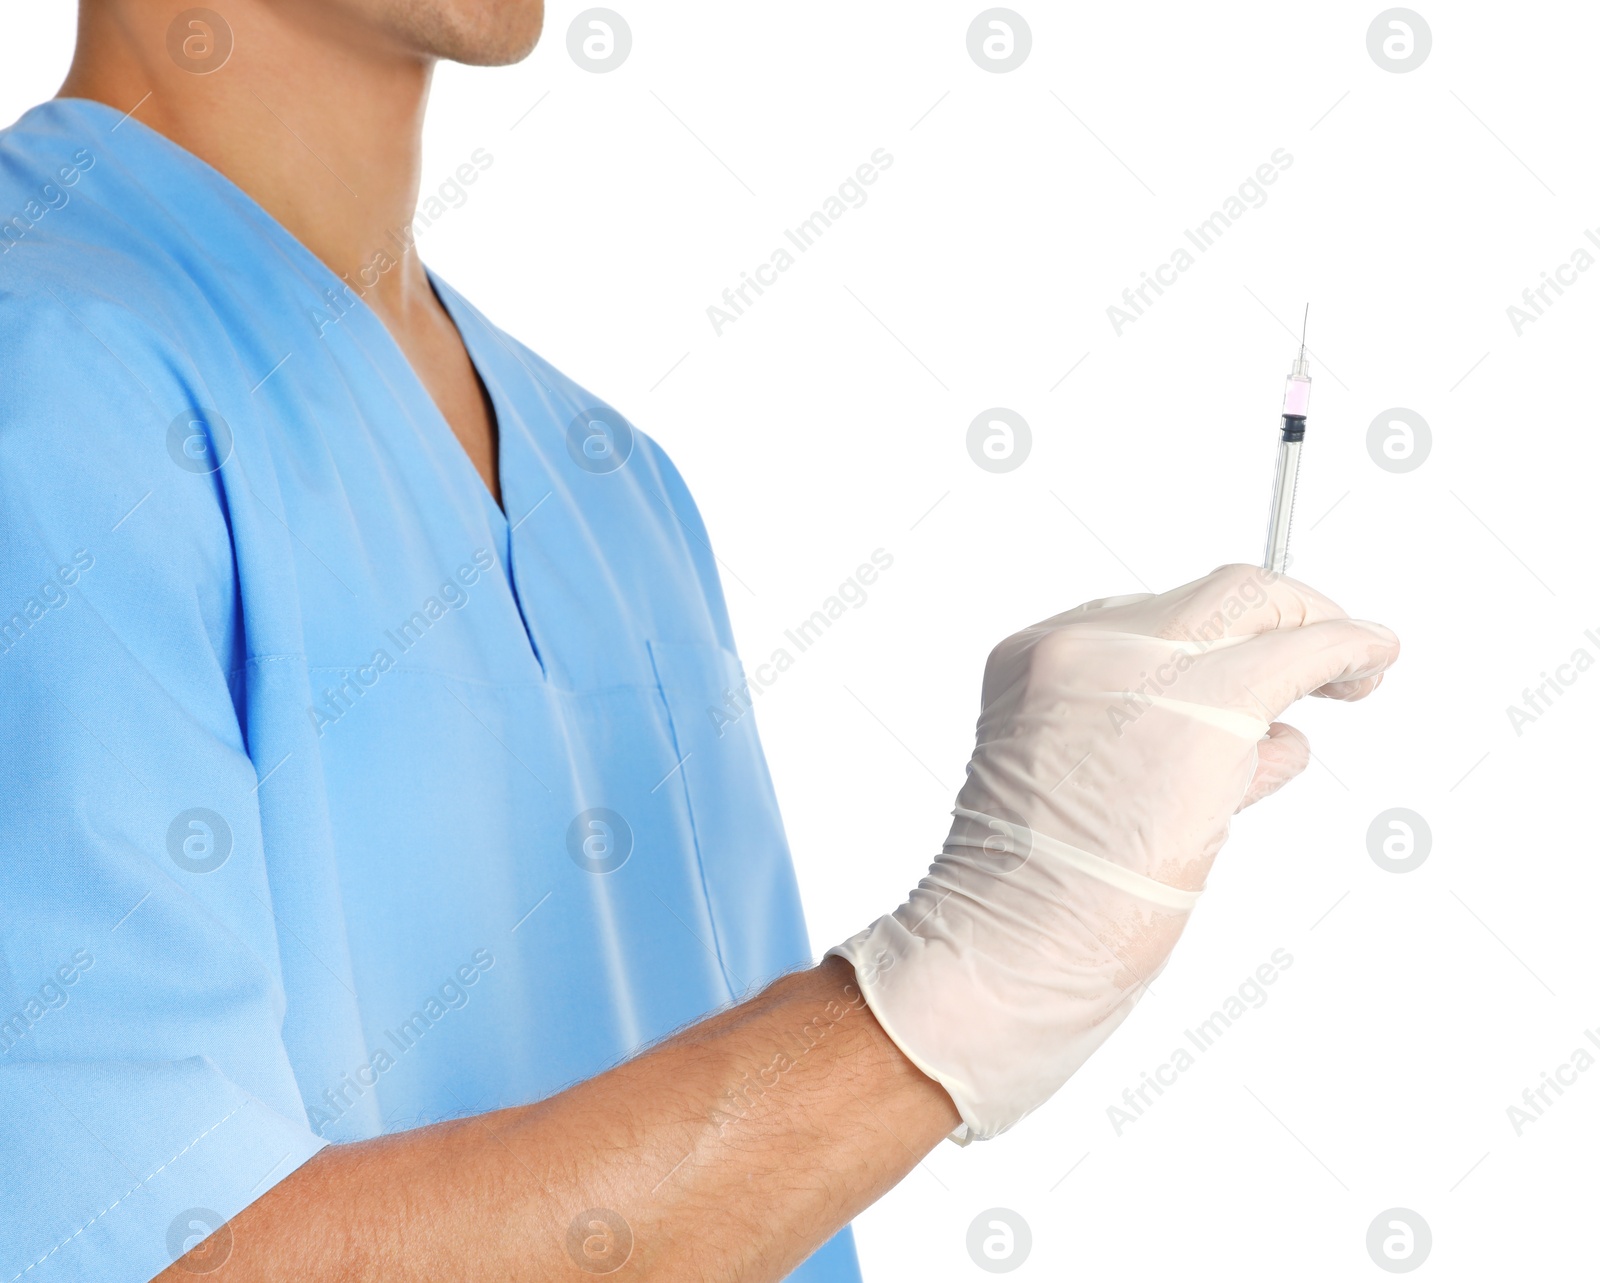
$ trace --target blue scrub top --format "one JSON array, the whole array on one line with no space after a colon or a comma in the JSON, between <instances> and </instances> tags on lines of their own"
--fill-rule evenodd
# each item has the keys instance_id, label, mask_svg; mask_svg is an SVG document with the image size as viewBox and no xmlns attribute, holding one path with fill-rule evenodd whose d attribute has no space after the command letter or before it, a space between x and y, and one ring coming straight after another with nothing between
<instances>
[{"instance_id":1,"label":"blue scrub top","mask_svg":"<svg viewBox=\"0 0 1600 1283\"><path fill-rule=\"evenodd\" d=\"M330 1141L349 1141L544 1098L811 958L787 846L753 720L723 712L741 679L714 559L685 483L657 445L436 281L499 417L504 515L385 327L359 296L234 185L165 138L100 103L57 99L0 133L0 527L0 1251L0 1280L147 1280L220 1218L231 1217ZM792 1277L812 1283L859 1278L848 1229Z\"/></svg>"}]
</instances>

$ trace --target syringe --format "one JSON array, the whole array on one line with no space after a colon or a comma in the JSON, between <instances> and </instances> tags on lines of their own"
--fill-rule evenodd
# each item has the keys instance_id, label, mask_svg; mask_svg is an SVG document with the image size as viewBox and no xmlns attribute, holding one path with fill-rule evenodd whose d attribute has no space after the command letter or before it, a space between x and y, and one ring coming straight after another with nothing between
<instances>
[{"instance_id":1,"label":"syringe","mask_svg":"<svg viewBox=\"0 0 1600 1283\"><path fill-rule=\"evenodd\" d=\"M1303 320L1302 341L1299 354L1293 364L1286 386L1283 403L1281 433L1278 450L1263 568L1275 573L1284 573L1288 560L1288 545L1300 454L1303 441L1311 384L1305 349L1305 320Z\"/></svg>"}]
</instances>

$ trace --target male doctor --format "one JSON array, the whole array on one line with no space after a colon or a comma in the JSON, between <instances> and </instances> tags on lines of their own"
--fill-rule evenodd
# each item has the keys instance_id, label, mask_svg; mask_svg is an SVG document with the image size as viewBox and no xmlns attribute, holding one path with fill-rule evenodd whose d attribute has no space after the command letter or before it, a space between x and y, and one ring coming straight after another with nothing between
<instances>
[{"instance_id":1,"label":"male doctor","mask_svg":"<svg viewBox=\"0 0 1600 1283\"><path fill-rule=\"evenodd\" d=\"M946 1136L964 1144L1006 1130L1056 1091L1127 1013L1177 941L1234 814L1304 768L1306 741L1274 718L1303 694L1363 697L1397 656L1397 640L1300 584L1232 566L1170 593L1088 603L1005 640L989 658L974 754L945 848L905 902L814 965L774 796L750 719L717 728L705 714L740 677L714 561L685 483L650 438L498 329L410 252L424 108L436 60L504 65L529 53L542 25L540 0L229 0L222 15L163 0L82 0L76 55L60 94L0 133L0 1120L0 1280L333 1279L857 1279L847 1223ZM917 875L922 852L860 851Z\"/></svg>"}]
</instances>

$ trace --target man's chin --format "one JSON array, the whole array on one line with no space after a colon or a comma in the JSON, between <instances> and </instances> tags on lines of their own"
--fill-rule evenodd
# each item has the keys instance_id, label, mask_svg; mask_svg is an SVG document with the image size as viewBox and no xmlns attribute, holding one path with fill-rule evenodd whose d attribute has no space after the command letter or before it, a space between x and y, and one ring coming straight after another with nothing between
<instances>
[{"instance_id":1,"label":"man's chin","mask_svg":"<svg viewBox=\"0 0 1600 1283\"><path fill-rule=\"evenodd\" d=\"M451 43L450 47L432 50L437 58L470 66L493 67L513 65L527 58L537 45L540 33L537 29L523 39L506 40L503 33L497 33L492 41L461 41Z\"/></svg>"},{"instance_id":2,"label":"man's chin","mask_svg":"<svg viewBox=\"0 0 1600 1283\"><path fill-rule=\"evenodd\" d=\"M380 18L393 36L421 55L471 66L506 66L526 58L536 46L543 28L543 0L362 0L362 7Z\"/></svg>"}]
</instances>

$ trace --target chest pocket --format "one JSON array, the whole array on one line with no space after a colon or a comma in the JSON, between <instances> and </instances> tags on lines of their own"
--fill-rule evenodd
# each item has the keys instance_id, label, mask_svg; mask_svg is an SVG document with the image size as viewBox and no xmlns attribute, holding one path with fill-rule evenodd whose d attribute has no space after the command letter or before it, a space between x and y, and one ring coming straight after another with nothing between
<instances>
[{"instance_id":1,"label":"chest pocket","mask_svg":"<svg viewBox=\"0 0 1600 1283\"><path fill-rule=\"evenodd\" d=\"M721 954L735 992L741 992L781 972L811 961L795 877L776 799L749 705L751 698L738 657L716 643L650 642L650 653L680 765L673 779L685 793L707 898Z\"/></svg>"}]
</instances>

